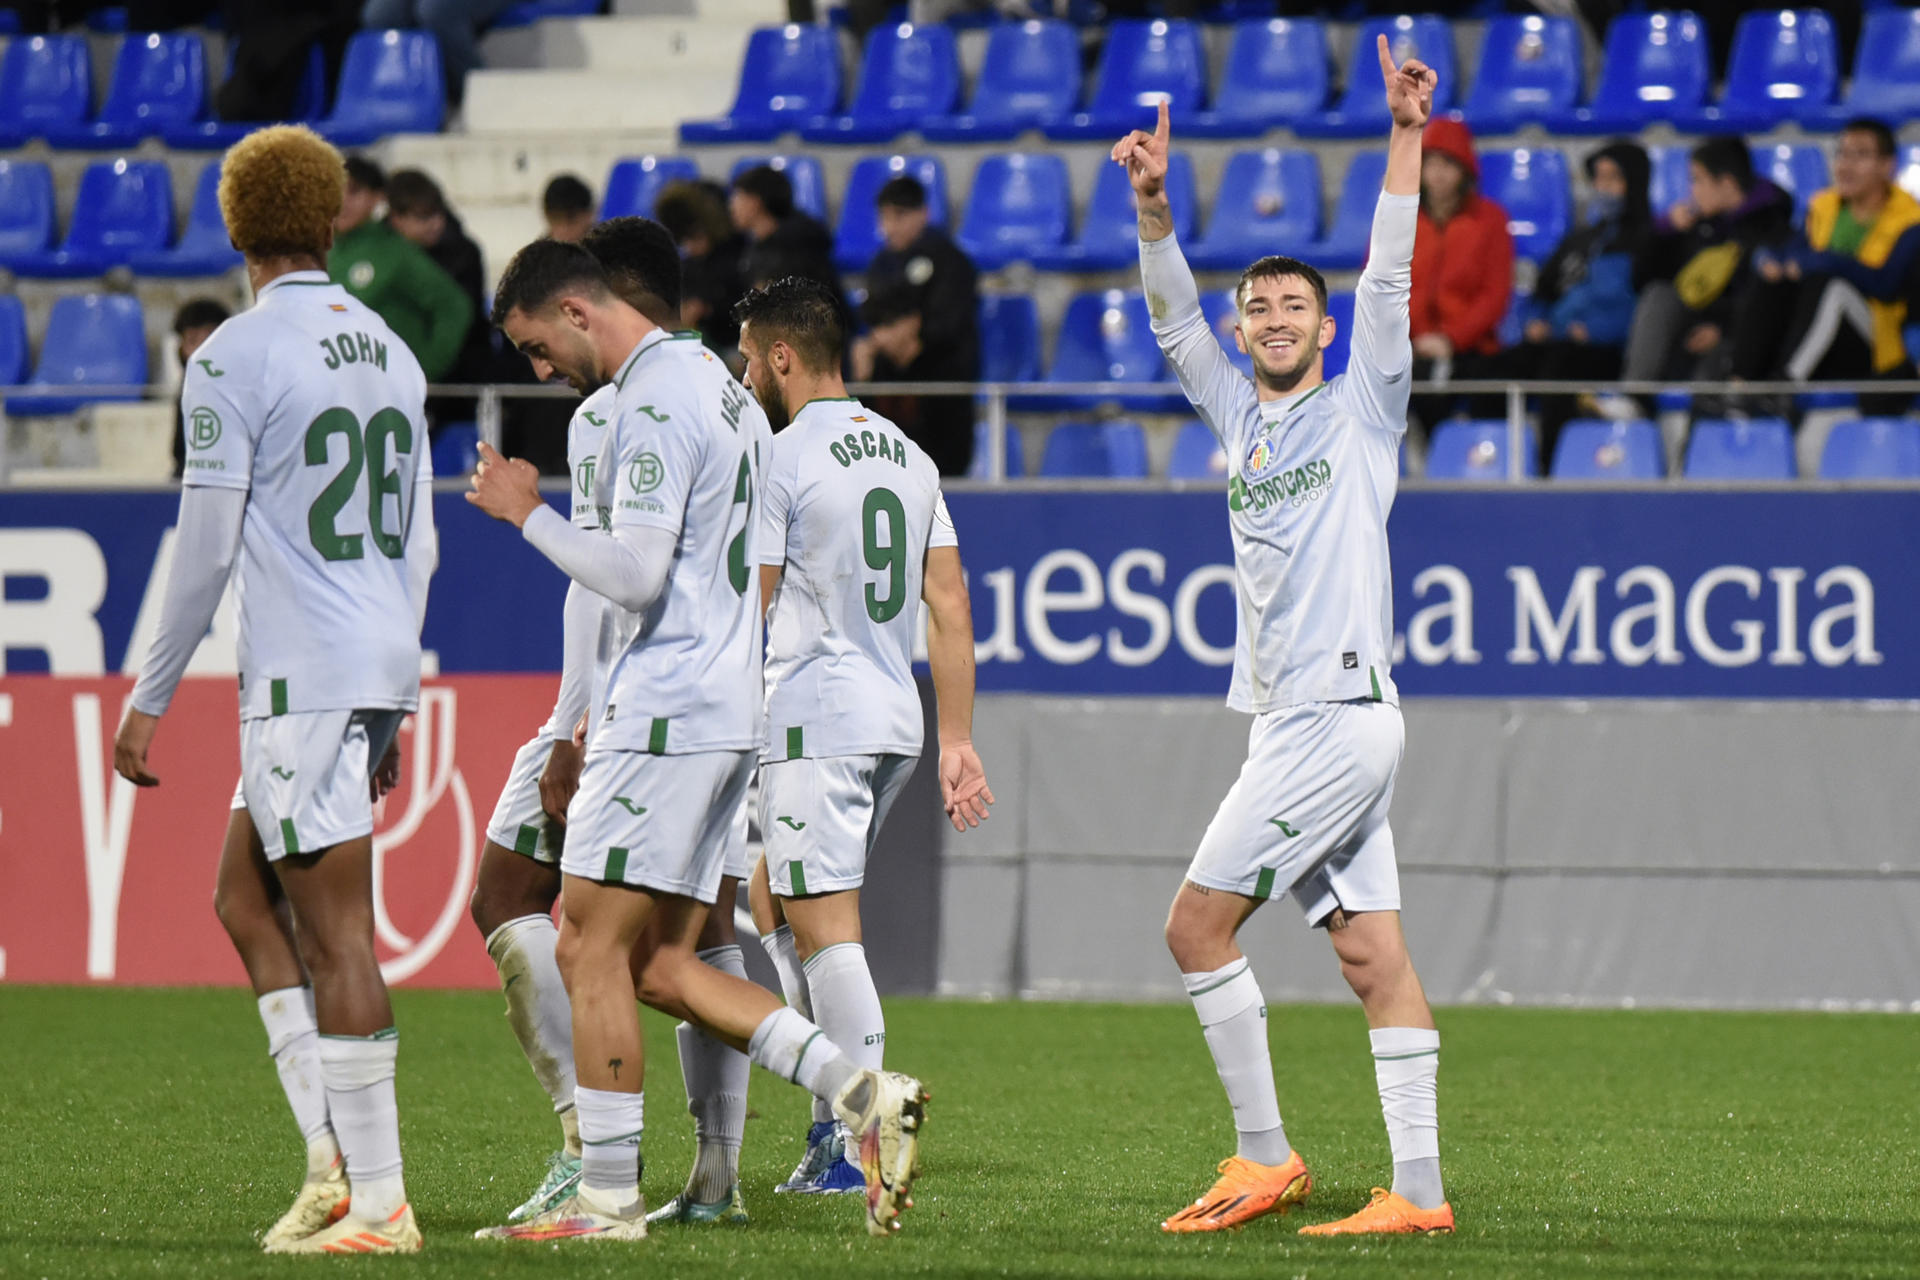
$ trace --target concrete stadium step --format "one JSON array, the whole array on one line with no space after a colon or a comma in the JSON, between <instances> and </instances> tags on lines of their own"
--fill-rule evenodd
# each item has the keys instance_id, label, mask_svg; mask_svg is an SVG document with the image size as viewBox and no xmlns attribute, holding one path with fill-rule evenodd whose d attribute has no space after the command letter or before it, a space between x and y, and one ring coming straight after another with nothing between
<instances>
[{"instance_id":1,"label":"concrete stadium step","mask_svg":"<svg viewBox=\"0 0 1920 1280\"><path fill-rule=\"evenodd\" d=\"M468 76L464 128L474 136L506 132L567 134L649 131L671 139L682 119L724 115L734 96L734 77L714 74L640 76L633 72L482 70Z\"/></svg>"},{"instance_id":2,"label":"concrete stadium step","mask_svg":"<svg viewBox=\"0 0 1920 1280\"><path fill-rule=\"evenodd\" d=\"M483 42L483 66L493 70L571 69L666 77L681 74L715 74L736 81L747 41L757 23L734 15L700 19L680 17L650 18L595 17L551 20L491 33Z\"/></svg>"}]
</instances>

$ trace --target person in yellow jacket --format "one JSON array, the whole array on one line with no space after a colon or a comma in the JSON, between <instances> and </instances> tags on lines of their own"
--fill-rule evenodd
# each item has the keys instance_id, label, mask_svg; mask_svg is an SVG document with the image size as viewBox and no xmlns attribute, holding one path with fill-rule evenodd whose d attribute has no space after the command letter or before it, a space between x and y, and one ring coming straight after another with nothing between
<instances>
[{"instance_id":1,"label":"person in yellow jacket","mask_svg":"<svg viewBox=\"0 0 1920 1280\"><path fill-rule=\"evenodd\" d=\"M1857 119L1842 129L1834 162L1834 185L1812 196L1802 232L1781 253L1756 255L1752 303L1738 309L1733 338L1733 376L1747 379L1782 377L1801 382L1913 376L1914 365L1904 346L1902 332L1920 269L1920 201L1895 184L1896 150L1892 131L1879 121ZM1905 397L1892 397L1885 412L1900 412Z\"/></svg>"}]
</instances>

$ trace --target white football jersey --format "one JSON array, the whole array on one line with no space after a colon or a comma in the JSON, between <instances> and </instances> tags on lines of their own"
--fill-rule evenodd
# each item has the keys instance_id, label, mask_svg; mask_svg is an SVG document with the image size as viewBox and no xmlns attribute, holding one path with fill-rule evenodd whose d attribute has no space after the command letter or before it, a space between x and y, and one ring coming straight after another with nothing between
<instances>
[{"instance_id":1,"label":"white football jersey","mask_svg":"<svg viewBox=\"0 0 1920 1280\"><path fill-rule=\"evenodd\" d=\"M614 388L610 383L583 400L569 420L567 453L571 480L570 497L570 517L573 524L598 532L610 531L610 490L601 494L595 485L596 471L613 410ZM594 625L596 655L600 646L610 602L582 587L598 607L600 613ZM552 737L571 737L575 725L560 723L561 707L557 706L542 734ZM587 689L599 688L602 674L597 661L594 671L587 673Z\"/></svg>"},{"instance_id":2,"label":"white football jersey","mask_svg":"<svg viewBox=\"0 0 1920 1280\"><path fill-rule=\"evenodd\" d=\"M669 754L758 749L763 741L761 608L753 542L761 469L772 439L764 412L697 335L653 331L639 344L615 376L613 413L594 482L611 508L611 529L642 526L671 530L680 538L665 588L642 615L609 605L603 652L607 658L603 681L596 687L591 733L593 747Z\"/></svg>"},{"instance_id":3,"label":"white football jersey","mask_svg":"<svg viewBox=\"0 0 1920 1280\"><path fill-rule=\"evenodd\" d=\"M918 756L924 741L921 704L911 667L927 549L958 544L934 462L893 423L851 399L809 401L774 439L760 512L759 562L785 570L771 602L766 663L768 741L763 760L889 753Z\"/></svg>"},{"instance_id":4,"label":"white football jersey","mask_svg":"<svg viewBox=\"0 0 1920 1280\"><path fill-rule=\"evenodd\" d=\"M404 558L412 521L432 521L430 449L424 414L425 378L409 347L373 312L320 272L294 272L264 287L254 307L226 321L189 361L181 399L187 447L183 484L246 490L248 495L234 582L239 614L238 657L242 718L341 709L414 709L421 677L419 631Z\"/></svg>"},{"instance_id":5,"label":"white football jersey","mask_svg":"<svg viewBox=\"0 0 1920 1280\"><path fill-rule=\"evenodd\" d=\"M1224 446L1229 478L1228 501L1236 570L1237 634L1229 707L1259 714L1309 702L1370 699L1398 703L1391 675L1392 597L1386 522L1397 488L1399 447L1407 426L1412 354L1409 333L1410 267L1419 197L1382 194L1377 204L1370 257L1357 286L1348 370L1304 394L1264 402L1224 353L1202 313L1192 278L1174 237L1140 244L1143 280L1155 333L1193 406Z\"/></svg>"}]
</instances>

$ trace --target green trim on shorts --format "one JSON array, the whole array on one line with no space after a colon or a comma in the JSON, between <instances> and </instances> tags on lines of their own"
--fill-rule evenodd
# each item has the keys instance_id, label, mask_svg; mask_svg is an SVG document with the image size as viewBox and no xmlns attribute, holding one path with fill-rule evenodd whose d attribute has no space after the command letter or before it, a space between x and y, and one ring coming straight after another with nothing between
<instances>
[{"instance_id":1,"label":"green trim on shorts","mask_svg":"<svg viewBox=\"0 0 1920 1280\"><path fill-rule=\"evenodd\" d=\"M286 678L272 678L270 682L270 714L277 717L288 714L288 693Z\"/></svg>"},{"instance_id":2,"label":"green trim on shorts","mask_svg":"<svg viewBox=\"0 0 1920 1280\"><path fill-rule=\"evenodd\" d=\"M294 824L291 819L281 819L280 824L281 834L283 842L283 852L287 854L297 854L301 852Z\"/></svg>"},{"instance_id":3,"label":"green trim on shorts","mask_svg":"<svg viewBox=\"0 0 1920 1280\"><path fill-rule=\"evenodd\" d=\"M1383 701L1383 695L1376 670L1369 664L1368 670L1372 691L1372 700L1376 702Z\"/></svg>"},{"instance_id":4,"label":"green trim on shorts","mask_svg":"<svg viewBox=\"0 0 1920 1280\"><path fill-rule=\"evenodd\" d=\"M628 849L621 847L609 847L604 879L611 881L623 881L629 853Z\"/></svg>"},{"instance_id":5,"label":"green trim on shorts","mask_svg":"<svg viewBox=\"0 0 1920 1280\"><path fill-rule=\"evenodd\" d=\"M518 854L531 857L536 855L541 834L539 827L522 823L518 828L513 850Z\"/></svg>"},{"instance_id":6,"label":"green trim on shorts","mask_svg":"<svg viewBox=\"0 0 1920 1280\"><path fill-rule=\"evenodd\" d=\"M1276 875L1275 868L1268 867L1260 870L1253 893L1254 897L1265 900L1271 899Z\"/></svg>"},{"instance_id":7,"label":"green trim on shorts","mask_svg":"<svg viewBox=\"0 0 1920 1280\"><path fill-rule=\"evenodd\" d=\"M797 860L789 862L790 887L792 896L806 896L808 891L805 882L804 869L801 863Z\"/></svg>"},{"instance_id":8,"label":"green trim on shorts","mask_svg":"<svg viewBox=\"0 0 1920 1280\"><path fill-rule=\"evenodd\" d=\"M669 720L665 718L654 718L651 723L647 750L651 755L662 755L666 753Z\"/></svg>"},{"instance_id":9,"label":"green trim on shorts","mask_svg":"<svg viewBox=\"0 0 1920 1280\"><path fill-rule=\"evenodd\" d=\"M804 757L803 726L790 726L786 732L786 741L787 759L791 760Z\"/></svg>"}]
</instances>

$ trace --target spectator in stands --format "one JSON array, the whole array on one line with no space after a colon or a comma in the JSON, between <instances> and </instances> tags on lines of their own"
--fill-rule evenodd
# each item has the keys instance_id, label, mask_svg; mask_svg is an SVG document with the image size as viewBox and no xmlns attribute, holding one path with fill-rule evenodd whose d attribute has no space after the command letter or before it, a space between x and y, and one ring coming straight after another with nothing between
<instances>
[{"instance_id":1,"label":"spectator in stands","mask_svg":"<svg viewBox=\"0 0 1920 1280\"><path fill-rule=\"evenodd\" d=\"M1627 345L1623 374L1627 380L1720 379L1730 371L1725 337L1750 270L1754 249L1782 244L1791 234L1794 201L1786 192L1754 173L1748 144L1739 136L1721 136L1698 143L1690 155L1691 196L1668 211L1646 243L1635 266L1633 283L1639 297Z\"/></svg>"},{"instance_id":2,"label":"spectator in stands","mask_svg":"<svg viewBox=\"0 0 1920 1280\"><path fill-rule=\"evenodd\" d=\"M313 45L321 49L326 84L337 83L346 47L358 26L360 0L228 0L221 6L227 38L229 72L216 91L213 104L219 118L229 121L281 121L293 116L308 69ZM166 27L142 25L130 14L129 31L162 30Z\"/></svg>"},{"instance_id":3,"label":"spectator in stands","mask_svg":"<svg viewBox=\"0 0 1920 1280\"><path fill-rule=\"evenodd\" d=\"M888 181L877 194L878 220L884 243L867 270L870 299L865 316L871 331L854 342L851 355L855 380L881 382L972 382L979 374L977 273L973 264L944 231L930 224L927 192L919 179L903 174ZM888 397L882 410L931 456L944 475L964 475L972 454L972 406L970 397Z\"/></svg>"},{"instance_id":4,"label":"spectator in stands","mask_svg":"<svg viewBox=\"0 0 1920 1280\"><path fill-rule=\"evenodd\" d=\"M217 300L197 298L184 303L175 314L172 329L176 338L178 361L184 371L194 354L230 316L228 308ZM176 427L173 443L173 474L177 477L182 474L185 452L184 424L176 401Z\"/></svg>"},{"instance_id":5,"label":"spectator in stands","mask_svg":"<svg viewBox=\"0 0 1920 1280\"><path fill-rule=\"evenodd\" d=\"M1734 310L1730 332L1732 377L1745 380L1789 379L1795 381L1914 376L1902 335L1916 267L1920 267L1920 202L1896 185L1895 138L1886 124L1860 118L1843 127L1835 155L1833 186L1812 196L1804 229L1780 254L1758 249L1747 291ZM1862 405L1868 413L1900 414L1909 397L1897 396L1882 404Z\"/></svg>"},{"instance_id":6,"label":"spectator in stands","mask_svg":"<svg viewBox=\"0 0 1920 1280\"><path fill-rule=\"evenodd\" d=\"M832 238L823 224L794 207L791 183L784 173L769 166L757 166L735 177L727 205L733 226L747 239L740 270L745 286L754 287L791 275L817 280L841 294L839 275L832 262Z\"/></svg>"},{"instance_id":7,"label":"spectator in stands","mask_svg":"<svg viewBox=\"0 0 1920 1280\"><path fill-rule=\"evenodd\" d=\"M422 250L458 284L473 310L459 353L443 381L465 384L482 384L495 381L500 362L496 359L485 299L486 277L482 252L447 205L440 187L423 171L408 168L389 175L386 185L387 223ZM439 397L429 404L429 419L435 423L474 420L476 410L475 400L465 397Z\"/></svg>"},{"instance_id":8,"label":"spectator in stands","mask_svg":"<svg viewBox=\"0 0 1920 1280\"><path fill-rule=\"evenodd\" d=\"M1463 123L1443 117L1431 120L1424 133L1421 200L1411 272L1411 326L1415 380L1482 377L1496 372L1493 357L1500 349L1498 330L1511 296L1514 252L1505 210L1478 192L1479 167L1471 133ZM1429 426L1449 410L1452 397L1436 395L1417 398L1412 411Z\"/></svg>"},{"instance_id":9,"label":"spectator in stands","mask_svg":"<svg viewBox=\"0 0 1920 1280\"><path fill-rule=\"evenodd\" d=\"M734 305L746 292L739 275L745 242L729 220L726 191L716 184L703 180L672 182L662 189L655 206L656 217L676 240L683 262L682 323L699 330L705 343L715 351L726 352L737 346L738 324L731 318Z\"/></svg>"},{"instance_id":10,"label":"spectator in stands","mask_svg":"<svg viewBox=\"0 0 1920 1280\"><path fill-rule=\"evenodd\" d=\"M571 174L561 174L550 180L543 194L542 207L549 238L566 243L575 243L582 239L594 223L596 209L593 194L584 181Z\"/></svg>"},{"instance_id":11,"label":"spectator in stands","mask_svg":"<svg viewBox=\"0 0 1920 1280\"><path fill-rule=\"evenodd\" d=\"M346 160L347 184L328 263L330 276L380 316L411 348L430 382L443 381L458 359L475 314L473 303L457 282L424 252L388 223L374 216L382 201L386 179L377 165L357 155Z\"/></svg>"},{"instance_id":12,"label":"spectator in stands","mask_svg":"<svg viewBox=\"0 0 1920 1280\"><path fill-rule=\"evenodd\" d=\"M449 109L456 112L462 108L466 75L481 65L478 43L480 34L513 0L366 0L361 11L361 26L372 29L415 28L431 32L440 48Z\"/></svg>"}]
</instances>

